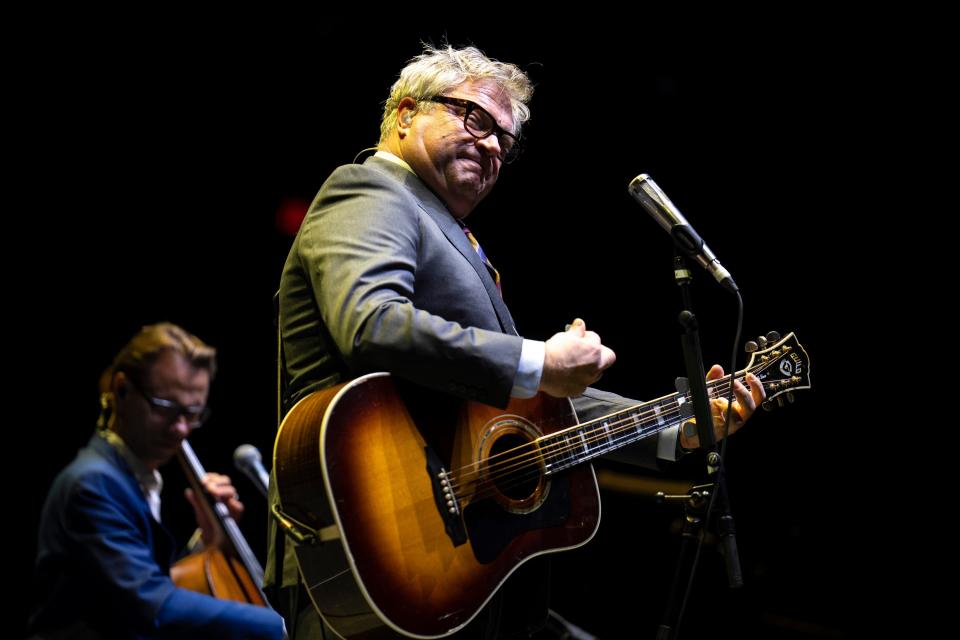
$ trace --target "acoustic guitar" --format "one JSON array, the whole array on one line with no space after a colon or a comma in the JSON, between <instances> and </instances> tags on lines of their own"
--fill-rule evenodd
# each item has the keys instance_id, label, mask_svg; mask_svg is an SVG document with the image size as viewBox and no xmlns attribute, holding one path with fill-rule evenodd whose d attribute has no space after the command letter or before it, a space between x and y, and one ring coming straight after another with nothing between
<instances>
[{"instance_id":1,"label":"acoustic guitar","mask_svg":"<svg viewBox=\"0 0 960 640\"><path fill-rule=\"evenodd\" d=\"M626 408L589 422L578 423L570 401L541 394L526 400L514 399L504 410L423 390L384 373L375 373L308 395L293 407L280 426L273 457L282 514L298 529L303 542L295 547L301 575L316 609L332 629L343 638L440 637L454 633L470 621L516 568L533 556L578 547L592 538L600 522L600 496L590 460L689 420L690 394L679 392ZM810 386L810 361L793 333L752 354L749 365L735 376L742 381L747 371L756 375L764 385L769 402ZM711 398L726 397L732 376L706 383Z\"/></svg>"}]
</instances>

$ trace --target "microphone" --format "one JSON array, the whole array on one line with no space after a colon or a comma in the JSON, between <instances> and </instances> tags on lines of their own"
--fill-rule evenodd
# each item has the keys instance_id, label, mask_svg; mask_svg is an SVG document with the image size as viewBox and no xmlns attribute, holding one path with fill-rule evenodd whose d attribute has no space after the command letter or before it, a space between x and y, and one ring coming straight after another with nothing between
<instances>
[{"instance_id":1,"label":"microphone","mask_svg":"<svg viewBox=\"0 0 960 640\"><path fill-rule=\"evenodd\" d=\"M647 174L640 174L629 183L628 191L671 236L678 247L688 256L693 258L715 278L725 288L734 293L739 291L729 272L723 267L713 253L670 200Z\"/></svg>"},{"instance_id":2,"label":"microphone","mask_svg":"<svg viewBox=\"0 0 960 640\"><path fill-rule=\"evenodd\" d=\"M234 452L233 457L235 467L242 472L249 478L266 498L268 491L269 479L269 475L262 464L262 458L259 451L255 446L248 444L244 444L237 447Z\"/></svg>"}]
</instances>

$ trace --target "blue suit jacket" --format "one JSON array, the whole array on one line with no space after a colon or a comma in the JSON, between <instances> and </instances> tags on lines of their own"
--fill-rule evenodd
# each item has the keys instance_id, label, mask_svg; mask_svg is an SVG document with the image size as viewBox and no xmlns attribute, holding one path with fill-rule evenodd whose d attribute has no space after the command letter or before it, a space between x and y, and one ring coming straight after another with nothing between
<instances>
[{"instance_id":1,"label":"blue suit jacket","mask_svg":"<svg viewBox=\"0 0 960 640\"><path fill-rule=\"evenodd\" d=\"M138 638L168 637L189 638L282 638L282 619L270 609L216 599L176 587L168 575L175 547L171 534L153 518L146 499L132 471L116 449L96 433L87 445L55 479L42 511L35 579L40 600L30 619L31 631L43 637L59 637L78 632L83 637Z\"/></svg>"}]
</instances>

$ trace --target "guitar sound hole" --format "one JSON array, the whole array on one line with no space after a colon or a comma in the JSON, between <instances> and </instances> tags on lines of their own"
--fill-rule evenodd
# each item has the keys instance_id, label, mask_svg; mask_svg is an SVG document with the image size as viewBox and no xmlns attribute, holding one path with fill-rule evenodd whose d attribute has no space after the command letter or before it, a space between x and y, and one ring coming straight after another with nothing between
<instances>
[{"instance_id":1,"label":"guitar sound hole","mask_svg":"<svg viewBox=\"0 0 960 640\"><path fill-rule=\"evenodd\" d=\"M489 477L498 491L512 500L521 500L530 496L534 493L540 481L540 468L535 459L535 451L529 439L520 434L503 434L494 442L490 452L488 471Z\"/></svg>"}]
</instances>

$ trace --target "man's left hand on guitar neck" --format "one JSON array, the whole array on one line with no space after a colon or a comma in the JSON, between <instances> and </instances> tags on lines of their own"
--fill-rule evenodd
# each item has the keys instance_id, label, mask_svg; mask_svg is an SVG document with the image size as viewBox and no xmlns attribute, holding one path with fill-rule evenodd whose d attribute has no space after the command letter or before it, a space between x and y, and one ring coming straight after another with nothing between
<instances>
[{"instance_id":1,"label":"man's left hand on guitar neck","mask_svg":"<svg viewBox=\"0 0 960 640\"><path fill-rule=\"evenodd\" d=\"M747 373L746 378L749 389L736 379L734 385L734 391L736 398L733 403L734 412L731 417L728 435L731 435L742 427L766 397L766 393L760 380L751 373ZM716 398L711 400L711 409L713 416L715 438L718 442L723 438L726 425L726 416L727 402L726 398ZM683 424L680 431L679 443L681 448L685 450L692 450L700 447L694 418ZM714 364L706 375L706 381L717 380L725 375L722 366Z\"/></svg>"}]
</instances>

